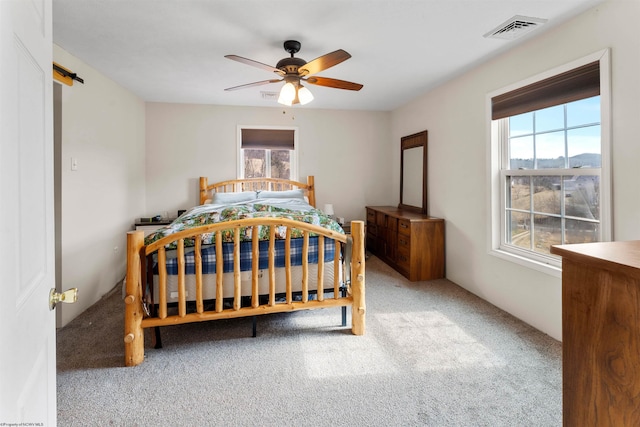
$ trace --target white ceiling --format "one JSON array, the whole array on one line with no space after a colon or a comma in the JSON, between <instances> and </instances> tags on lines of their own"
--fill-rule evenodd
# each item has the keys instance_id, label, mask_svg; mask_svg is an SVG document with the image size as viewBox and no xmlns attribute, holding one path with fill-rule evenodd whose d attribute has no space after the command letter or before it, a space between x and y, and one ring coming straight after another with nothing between
<instances>
[{"instance_id":1,"label":"white ceiling","mask_svg":"<svg viewBox=\"0 0 640 427\"><path fill-rule=\"evenodd\" d=\"M293 107L390 111L447 80L526 40L552 28L596 4L602 0L197 0L53 0L53 38L55 43L146 101L247 106L278 106L275 100L263 100L261 91L278 92L282 83L226 92L224 88L274 78L270 72L224 58L225 54L234 54L273 66L288 54L283 50L283 41L294 38L303 44L298 56L308 61L338 49L344 49L352 55L350 59L317 75L360 83L365 87L358 92L308 85L316 99L309 105ZM517 40L490 39L482 36L515 15L548 19L547 23Z\"/></svg>"}]
</instances>

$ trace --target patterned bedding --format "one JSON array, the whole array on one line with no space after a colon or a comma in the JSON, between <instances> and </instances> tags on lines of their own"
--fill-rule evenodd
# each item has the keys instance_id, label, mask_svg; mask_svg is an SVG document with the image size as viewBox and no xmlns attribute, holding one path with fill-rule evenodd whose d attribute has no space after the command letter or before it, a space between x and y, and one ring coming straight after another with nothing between
<instances>
[{"instance_id":1,"label":"patterned bedding","mask_svg":"<svg viewBox=\"0 0 640 427\"><path fill-rule=\"evenodd\" d=\"M270 217L285 218L321 226L334 231L344 233L339 224L321 211L314 208L301 199L256 199L256 200L225 205L218 205L210 204L197 206L186 212L172 223L157 230L145 238L145 245L148 245L164 237L186 229L211 224L249 218ZM249 242L252 238L252 227L241 227L241 239ZM269 227L259 227L259 240L269 240ZM233 229L222 231L223 242L233 242ZM202 244L211 244L215 242L215 234L210 233L202 236ZM281 239L285 238L286 227L279 227L276 231L276 238ZM300 230L292 229L292 238L302 237ZM194 246L194 239L185 239L185 246ZM175 244L169 247L175 249Z\"/></svg>"},{"instance_id":2,"label":"patterned bedding","mask_svg":"<svg viewBox=\"0 0 640 427\"><path fill-rule=\"evenodd\" d=\"M339 224L320 210L314 208L301 199L258 199L254 200L224 205L207 204L195 207L183 214L172 223L157 230L145 238L145 246L174 233L198 226L249 218L270 217L286 218L320 226L345 234ZM203 274L215 274L216 269L215 256L215 233L202 234L202 248ZM252 239L253 227L241 227L240 232L242 241L240 251L240 263L241 271L251 270L252 264ZM224 272L233 272L233 229L222 231L223 247L223 260ZM268 265L268 243L270 231L268 226L259 226L259 269L266 269ZM295 229L291 229L291 265L302 265L302 231ZM286 236L286 227L277 227L276 232L275 257L276 267L285 266L284 254L285 250L284 240ZM318 238L310 234L308 263L318 263ZM192 251L187 251L185 255L186 274L194 274L195 257ZM325 239L325 261L333 261L335 245L332 239ZM167 274L177 274L177 260L169 254L167 258ZM185 247L194 247L194 238L184 240ZM176 242L166 246L167 249L176 249Z\"/></svg>"}]
</instances>

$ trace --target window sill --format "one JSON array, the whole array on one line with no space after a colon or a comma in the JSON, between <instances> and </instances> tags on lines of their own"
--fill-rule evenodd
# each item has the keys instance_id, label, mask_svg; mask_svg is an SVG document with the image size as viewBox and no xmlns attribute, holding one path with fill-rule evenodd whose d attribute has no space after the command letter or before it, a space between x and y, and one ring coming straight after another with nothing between
<instances>
[{"instance_id":1,"label":"window sill","mask_svg":"<svg viewBox=\"0 0 640 427\"><path fill-rule=\"evenodd\" d=\"M549 264L533 260L499 249L492 249L488 252L494 256L535 270L557 278L562 278L562 268Z\"/></svg>"}]
</instances>

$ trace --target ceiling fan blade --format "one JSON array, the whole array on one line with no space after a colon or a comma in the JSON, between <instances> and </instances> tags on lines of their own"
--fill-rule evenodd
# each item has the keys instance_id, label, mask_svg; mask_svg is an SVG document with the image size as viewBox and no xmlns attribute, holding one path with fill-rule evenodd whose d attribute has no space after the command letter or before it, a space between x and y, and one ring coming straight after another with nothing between
<instances>
[{"instance_id":1,"label":"ceiling fan blade","mask_svg":"<svg viewBox=\"0 0 640 427\"><path fill-rule=\"evenodd\" d=\"M303 80L311 84L335 88L348 90L359 91L364 85L356 83L337 79L320 77L310 77Z\"/></svg>"},{"instance_id":2,"label":"ceiling fan blade","mask_svg":"<svg viewBox=\"0 0 640 427\"><path fill-rule=\"evenodd\" d=\"M283 71L269 65L265 64L249 59L235 55L225 55L225 59L226 58L240 62L249 65L269 71L277 73L281 75L285 75Z\"/></svg>"},{"instance_id":3,"label":"ceiling fan blade","mask_svg":"<svg viewBox=\"0 0 640 427\"><path fill-rule=\"evenodd\" d=\"M302 75L310 75L315 74L327 69L340 63L350 58L352 56L345 51L340 49L333 52L326 54L311 61L300 67L299 72Z\"/></svg>"},{"instance_id":4,"label":"ceiling fan blade","mask_svg":"<svg viewBox=\"0 0 640 427\"><path fill-rule=\"evenodd\" d=\"M267 80L255 82L247 84L237 86L224 89L226 91L230 91L247 88L250 87L263 85L273 83L277 83L283 81L283 79L270 79L272 80Z\"/></svg>"}]
</instances>

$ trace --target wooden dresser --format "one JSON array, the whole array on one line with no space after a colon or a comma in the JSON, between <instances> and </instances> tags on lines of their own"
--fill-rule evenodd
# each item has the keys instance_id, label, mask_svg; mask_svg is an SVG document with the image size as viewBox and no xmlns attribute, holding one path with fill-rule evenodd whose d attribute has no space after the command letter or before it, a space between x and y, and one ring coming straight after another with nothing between
<instances>
[{"instance_id":1,"label":"wooden dresser","mask_svg":"<svg viewBox=\"0 0 640 427\"><path fill-rule=\"evenodd\" d=\"M444 277L445 260L444 247L444 220L390 206L367 206L367 224L366 241L367 249L412 281L432 280Z\"/></svg>"},{"instance_id":2,"label":"wooden dresser","mask_svg":"<svg viewBox=\"0 0 640 427\"><path fill-rule=\"evenodd\" d=\"M640 426L640 241L628 242L609 242L553 246L550 252L562 256L562 328L563 350L563 425L567 427L576 426Z\"/></svg>"}]
</instances>

